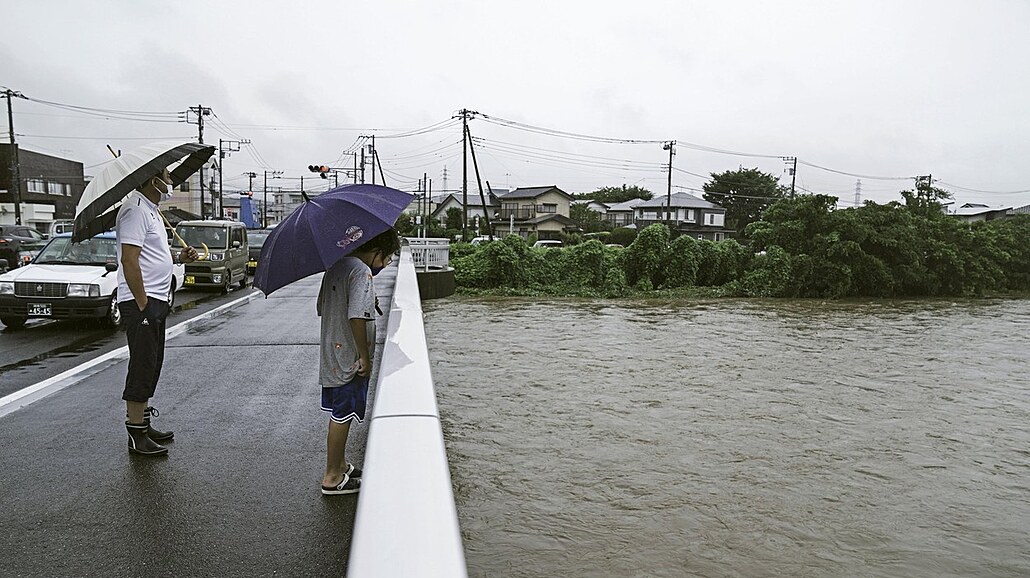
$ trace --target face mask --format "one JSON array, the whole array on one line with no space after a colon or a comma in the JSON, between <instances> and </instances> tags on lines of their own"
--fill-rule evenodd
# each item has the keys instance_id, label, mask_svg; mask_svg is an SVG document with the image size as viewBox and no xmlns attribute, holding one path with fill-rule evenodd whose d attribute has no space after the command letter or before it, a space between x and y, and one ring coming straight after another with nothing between
<instances>
[{"instance_id":1,"label":"face mask","mask_svg":"<svg viewBox=\"0 0 1030 578\"><path fill-rule=\"evenodd\" d=\"M161 184L155 187L161 192L161 199L164 201L170 200L172 196L172 187L167 183L161 179L156 180Z\"/></svg>"}]
</instances>

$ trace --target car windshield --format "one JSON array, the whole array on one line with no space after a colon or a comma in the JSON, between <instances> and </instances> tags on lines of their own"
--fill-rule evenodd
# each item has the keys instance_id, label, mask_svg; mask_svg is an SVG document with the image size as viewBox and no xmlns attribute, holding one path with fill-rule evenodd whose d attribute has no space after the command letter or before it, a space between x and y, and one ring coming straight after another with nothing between
<instances>
[{"instance_id":1,"label":"car windshield","mask_svg":"<svg viewBox=\"0 0 1030 578\"><path fill-rule=\"evenodd\" d=\"M255 247L260 248L263 244L269 233L268 231L248 231L247 233L248 243L250 247Z\"/></svg>"},{"instance_id":2,"label":"car windshield","mask_svg":"<svg viewBox=\"0 0 1030 578\"><path fill-rule=\"evenodd\" d=\"M70 237L56 237L37 256L34 263L39 264L97 265L101 266L110 263L116 263L117 257L116 240L112 238L93 238L77 243L72 243Z\"/></svg>"},{"instance_id":3,"label":"car windshield","mask_svg":"<svg viewBox=\"0 0 1030 578\"><path fill-rule=\"evenodd\" d=\"M177 234L192 247L197 248L201 248L204 244L210 249L226 249L228 232L222 227L184 225L179 225L176 229Z\"/></svg>"}]
</instances>

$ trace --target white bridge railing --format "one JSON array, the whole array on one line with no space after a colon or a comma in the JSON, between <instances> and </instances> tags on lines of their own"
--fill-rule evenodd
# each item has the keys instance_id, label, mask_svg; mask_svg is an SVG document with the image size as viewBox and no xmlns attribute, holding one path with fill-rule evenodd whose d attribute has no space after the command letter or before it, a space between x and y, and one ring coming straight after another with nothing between
<instances>
[{"instance_id":1,"label":"white bridge railing","mask_svg":"<svg viewBox=\"0 0 1030 578\"><path fill-rule=\"evenodd\" d=\"M408 244L411 249L412 260L416 269L441 268L446 268L449 264L449 240L445 238L421 238L407 237Z\"/></svg>"}]
</instances>

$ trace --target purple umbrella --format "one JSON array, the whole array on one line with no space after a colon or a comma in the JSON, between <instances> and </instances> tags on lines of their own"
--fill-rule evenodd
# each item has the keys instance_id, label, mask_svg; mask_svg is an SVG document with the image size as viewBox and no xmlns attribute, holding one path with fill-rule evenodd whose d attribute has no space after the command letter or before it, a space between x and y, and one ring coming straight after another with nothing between
<instances>
[{"instance_id":1,"label":"purple umbrella","mask_svg":"<svg viewBox=\"0 0 1030 578\"><path fill-rule=\"evenodd\" d=\"M393 227L397 219L413 199L414 195L384 186L363 184L341 186L306 200L274 229L263 244L254 279L254 285L267 295L288 284L311 275L324 271L377 235Z\"/></svg>"}]
</instances>

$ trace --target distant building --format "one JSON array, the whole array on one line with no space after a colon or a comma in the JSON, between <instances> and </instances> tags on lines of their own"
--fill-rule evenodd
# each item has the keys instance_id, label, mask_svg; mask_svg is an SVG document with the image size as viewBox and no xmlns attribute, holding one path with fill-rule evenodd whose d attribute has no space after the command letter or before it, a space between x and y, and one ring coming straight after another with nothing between
<instances>
[{"instance_id":1,"label":"distant building","mask_svg":"<svg viewBox=\"0 0 1030 578\"><path fill-rule=\"evenodd\" d=\"M469 228L475 228L477 222L482 221L481 226L485 228L485 216L489 215L493 220L500 206L497 196L484 193L487 205L484 206L478 191L474 194L470 191L468 195L468 224ZM432 210L430 217L442 226L446 225L447 211L453 208L462 210L462 193L452 193L439 198Z\"/></svg>"},{"instance_id":2,"label":"distant building","mask_svg":"<svg viewBox=\"0 0 1030 578\"><path fill-rule=\"evenodd\" d=\"M947 213L956 217L965 222L969 222L988 221L1006 217L1013 207L1009 206L990 206L985 204L975 203L966 203L956 207L946 206Z\"/></svg>"},{"instance_id":3,"label":"distant building","mask_svg":"<svg viewBox=\"0 0 1030 578\"><path fill-rule=\"evenodd\" d=\"M1012 216L1022 214L1030 214L1030 205L1026 205L1014 208L1009 211L1009 216Z\"/></svg>"},{"instance_id":4,"label":"distant building","mask_svg":"<svg viewBox=\"0 0 1030 578\"><path fill-rule=\"evenodd\" d=\"M572 200L572 205L583 205L587 208L603 215L607 213L609 205L593 199L578 199L573 201Z\"/></svg>"},{"instance_id":5,"label":"distant building","mask_svg":"<svg viewBox=\"0 0 1030 578\"><path fill-rule=\"evenodd\" d=\"M637 204L634 208L634 222L639 230L655 223L667 223L675 235L690 235L700 239L720 241L726 238L732 232L725 228L725 209L718 205L684 192L671 194L671 203L665 194Z\"/></svg>"},{"instance_id":6,"label":"distant building","mask_svg":"<svg viewBox=\"0 0 1030 578\"><path fill-rule=\"evenodd\" d=\"M21 223L43 233L49 232L50 224L55 221L66 221L74 219L75 208L86 185L82 163L24 149L20 145L0 144L0 224L15 224L15 197L12 170L12 156L17 152L20 180L20 211Z\"/></svg>"},{"instance_id":7,"label":"distant building","mask_svg":"<svg viewBox=\"0 0 1030 578\"><path fill-rule=\"evenodd\" d=\"M636 228L634 217L634 211L635 207L645 202L645 199L636 198L619 203L609 205L608 209L605 214L605 218L616 228L624 227L629 228Z\"/></svg>"},{"instance_id":8,"label":"distant building","mask_svg":"<svg viewBox=\"0 0 1030 578\"><path fill-rule=\"evenodd\" d=\"M492 223L495 237L510 234L516 234L526 238L534 234L539 239L558 239L562 233L567 233L579 230L577 225L569 216L573 197L556 186L550 186L519 188L497 196L500 203L500 210L497 215L497 219Z\"/></svg>"}]
</instances>

